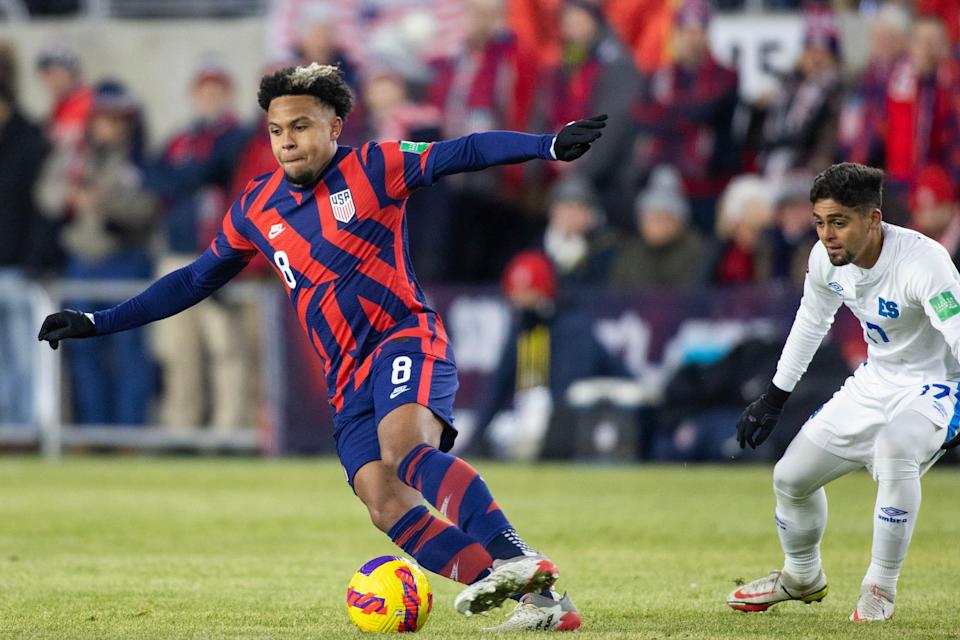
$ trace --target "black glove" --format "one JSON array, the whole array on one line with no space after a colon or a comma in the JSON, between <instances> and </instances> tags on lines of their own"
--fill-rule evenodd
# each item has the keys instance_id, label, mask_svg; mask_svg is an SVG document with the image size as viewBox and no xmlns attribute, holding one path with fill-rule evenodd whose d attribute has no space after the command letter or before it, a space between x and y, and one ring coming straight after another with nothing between
<instances>
[{"instance_id":1,"label":"black glove","mask_svg":"<svg viewBox=\"0 0 960 640\"><path fill-rule=\"evenodd\" d=\"M783 406L790 394L770 383L766 392L746 408L741 415L737 424L737 439L742 450L748 444L753 450L765 441L776 426L782 413Z\"/></svg>"},{"instance_id":2,"label":"black glove","mask_svg":"<svg viewBox=\"0 0 960 640\"><path fill-rule=\"evenodd\" d=\"M57 349L60 340L68 338L84 338L96 335L95 323L85 314L75 310L65 310L47 316L43 322L38 337L39 341L48 340L52 349Z\"/></svg>"},{"instance_id":3,"label":"black glove","mask_svg":"<svg viewBox=\"0 0 960 640\"><path fill-rule=\"evenodd\" d=\"M603 114L586 119L570 122L559 131L553 142L553 151L557 160L570 161L577 159L589 150L590 144L598 139L601 135L601 131L606 125L607 115Z\"/></svg>"}]
</instances>

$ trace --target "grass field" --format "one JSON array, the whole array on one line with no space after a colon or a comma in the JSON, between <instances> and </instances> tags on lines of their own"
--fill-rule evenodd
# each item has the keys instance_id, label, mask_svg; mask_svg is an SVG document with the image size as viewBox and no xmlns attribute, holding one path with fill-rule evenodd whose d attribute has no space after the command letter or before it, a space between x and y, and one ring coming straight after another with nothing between
<instances>
[{"instance_id":1,"label":"grass field","mask_svg":"<svg viewBox=\"0 0 960 640\"><path fill-rule=\"evenodd\" d=\"M141 459L84 459L55 464L20 458L0 458L0 638L318 638L360 638L345 613L344 598L348 578L366 559L394 551L389 539L373 529L333 461L245 461ZM895 620L881 625L853 625L847 622L869 554L874 484L864 472L842 479L828 488L831 511L823 552L832 592L821 605L787 603L764 614L740 614L727 609L723 600L737 578L752 579L779 565L781 559L773 523L770 467L631 467L609 468L481 464L484 474L503 508L530 543L549 552L562 568L561 587L569 589L585 618L580 638L885 638L910 639L960 637L960 564L959 471L934 469L924 480L924 504L900 587ZM436 606L422 637L480 637L479 627L500 620L506 609L482 620L462 618L451 609L457 585L432 576Z\"/></svg>"}]
</instances>

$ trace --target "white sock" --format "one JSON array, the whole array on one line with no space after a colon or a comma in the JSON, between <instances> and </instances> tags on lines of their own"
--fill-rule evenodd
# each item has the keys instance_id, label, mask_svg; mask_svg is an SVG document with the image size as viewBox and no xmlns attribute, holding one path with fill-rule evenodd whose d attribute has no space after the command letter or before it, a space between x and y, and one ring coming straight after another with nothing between
<instances>
[{"instance_id":1,"label":"white sock","mask_svg":"<svg viewBox=\"0 0 960 640\"><path fill-rule=\"evenodd\" d=\"M863 580L863 584L875 584L892 596L896 593L897 580L912 536L921 501L921 489L918 463L914 460L892 459L877 459L874 464L875 476L878 482L878 492L874 515L874 527L871 563Z\"/></svg>"},{"instance_id":2,"label":"white sock","mask_svg":"<svg viewBox=\"0 0 960 640\"><path fill-rule=\"evenodd\" d=\"M785 554L784 571L797 582L803 585L809 585L813 583L821 570L820 544L827 521L827 502L824 489L821 487L809 496L804 498L797 498L775 490L777 500L776 511L776 525L782 548Z\"/></svg>"}]
</instances>

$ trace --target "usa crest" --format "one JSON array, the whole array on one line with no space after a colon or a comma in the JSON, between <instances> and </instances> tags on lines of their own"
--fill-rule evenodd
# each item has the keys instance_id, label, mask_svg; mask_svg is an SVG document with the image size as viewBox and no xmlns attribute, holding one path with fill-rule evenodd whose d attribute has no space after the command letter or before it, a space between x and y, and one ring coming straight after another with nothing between
<instances>
[{"instance_id":1,"label":"usa crest","mask_svg":"<svg viewBox=\"0 0 960 640\"><path fill-rule=\"evenodd\" d=\"M341 222L346 223L353 219L355 215L355 208L351 193L349 189L345 189L336 193L331 194L329 198L334 217Z\"/></svg>"}]
</instances>

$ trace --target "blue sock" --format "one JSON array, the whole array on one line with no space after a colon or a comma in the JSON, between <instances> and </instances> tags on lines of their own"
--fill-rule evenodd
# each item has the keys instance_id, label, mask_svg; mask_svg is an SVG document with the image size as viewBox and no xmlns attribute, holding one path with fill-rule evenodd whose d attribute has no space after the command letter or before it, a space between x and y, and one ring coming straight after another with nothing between
<instances>
[{"instance_id":1,"label":"blue sock","mask_svg":"<svg viewBox=\"0 0 960 640\"><path fill-rule=\"evenodd\" d=\"M475 540L453 525L432 515L425 506L420 505L411 509L389 530L388 536L423 567L435 573L466 584L472 583L488 574L493 561L487 551Z\"/></svg>"},{"instance_id":2,"label":"blue sock","mask_svg":"<svg viewBox=\"0 0 960 640\"><path fill-rule=\"evenodd\" d=\"M398 475L404 483L418 490L426 500L463 531L480 542L493 559L504 559L519 556L530 550L513 528L492 496L486 484L475 469L463 460L422 443L410 451L398 467Z\"/></svg>"}]
</instances>

